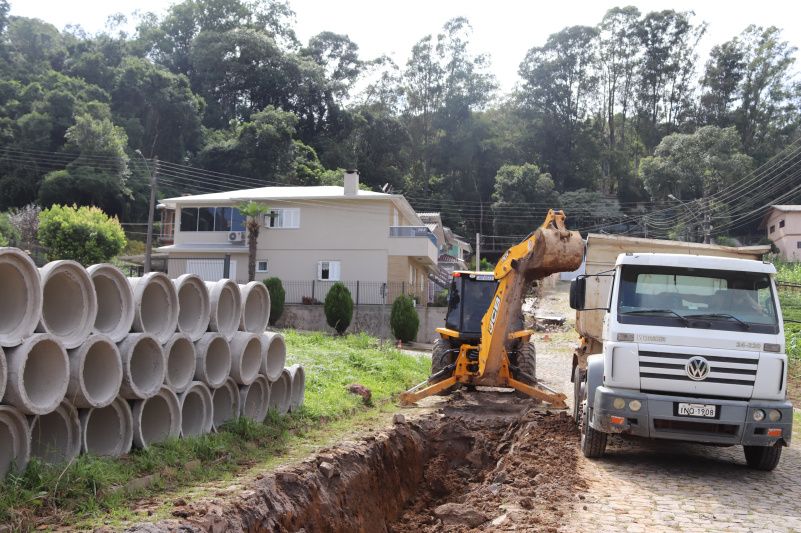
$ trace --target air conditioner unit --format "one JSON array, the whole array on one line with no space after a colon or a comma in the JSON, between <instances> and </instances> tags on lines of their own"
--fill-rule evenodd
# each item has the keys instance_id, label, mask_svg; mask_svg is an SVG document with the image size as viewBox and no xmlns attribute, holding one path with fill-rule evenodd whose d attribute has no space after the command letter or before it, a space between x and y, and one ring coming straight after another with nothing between
<instances>
[{"instance_id":1,"label":"air conditioner unit","mask_svg":"<svg viewBox=\"0 0 801 533\"><path fill-rule=\"evenodd\" d=\"M228 233L228 241L231 242L243 242L245 238L245 232L237 231L233 231Z\"/></svg>"}]
</instances>

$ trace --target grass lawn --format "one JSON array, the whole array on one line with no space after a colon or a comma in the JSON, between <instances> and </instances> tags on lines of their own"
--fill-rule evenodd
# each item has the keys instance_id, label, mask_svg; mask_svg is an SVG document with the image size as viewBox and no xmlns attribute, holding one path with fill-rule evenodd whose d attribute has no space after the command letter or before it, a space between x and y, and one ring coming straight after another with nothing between
<instances>
[{"instance_id":1,"label":"grass lawn","mask_svg":"<svg viewBox=\"0 0 801 533\"><path fill-rule=\"evenodd\" d=\"M34 460L22 475L10 474L0 488L0 524L7 524L14 530L31 530L41 526L74 525L82 528L143 518L135 513L132 505L137 499L171 491L177 491L217 480L231 479L252 467L267 468L282 461L300 457L382 413L390 410L398 393L426 378L430 369L430 359L403 354L387 343L381 348L376 339L362 334L335 338L325 334L285 331L288 351L287 364L302 363L306 372L305 406L298 412L286 417L270 415L265 423L259 424L243 419L231 423L225 431L196 438L178 439L143 450L136 450L124 458L110 459L82 456L66 467L45 466ZM356 382L372 390L372 402L367 406L360 396L347 393L346 386ZM129 481L150 476L147 487L130 486Z\"/></svg>"}]
</instances>

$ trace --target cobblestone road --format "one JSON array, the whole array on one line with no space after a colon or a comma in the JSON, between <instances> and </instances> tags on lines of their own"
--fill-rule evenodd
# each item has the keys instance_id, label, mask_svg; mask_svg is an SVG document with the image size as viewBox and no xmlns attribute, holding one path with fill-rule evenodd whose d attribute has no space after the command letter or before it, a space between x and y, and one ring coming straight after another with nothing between
<instances>
[{"instance_id":1,"label":"cobblestone road","mask_svg":"<svg viewBox=\"0 0 801 533\"><path fill-rule=\"evenodd\" d=\"M645 532L668 531L696 532L719 531L754 532L801 532L801 442L796 441L793 447L785 448L780 464L774 472L758 472L746 468L741 447L719 448L663 441L631 441L616 438L610 439L606 456L598 461L580 457L579 468L590 486L562 528L563 532ZM560 389L572 398L572 386L569 380L571 343L576 337L574 332L537 334L538 376L550 385ZM544 298L541 310L571 316L566 304L566 294L563 290Z\"/></svg>"}]
</instances>

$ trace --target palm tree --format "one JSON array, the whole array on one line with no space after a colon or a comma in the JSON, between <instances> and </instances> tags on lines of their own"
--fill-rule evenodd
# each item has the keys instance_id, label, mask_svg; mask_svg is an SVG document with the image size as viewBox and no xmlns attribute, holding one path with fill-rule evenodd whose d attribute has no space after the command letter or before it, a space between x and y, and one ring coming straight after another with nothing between
<instances>
[{"instance_id":1,"label":"palm tree","mask_svg":"<svg viewBox=\"0 0 801 533\"><path fill-rule=\"evenodd\" d=\"M241 214L246 217L246 222L245 226L248 233L248 277L249 281L254 281L255 277L256 257L257 243L260 230L260 217L268 208L262 204L251 201L246 203L241 204L238 208Z\"/></svg>"}]
</instances>

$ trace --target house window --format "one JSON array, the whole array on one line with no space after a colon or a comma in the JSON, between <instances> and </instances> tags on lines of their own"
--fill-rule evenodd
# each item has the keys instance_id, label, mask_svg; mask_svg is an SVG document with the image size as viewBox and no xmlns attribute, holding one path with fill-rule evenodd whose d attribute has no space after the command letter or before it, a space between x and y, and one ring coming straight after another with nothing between
<instances>
[{"instance_id":1,"label":"house window","mask_svg":"<svg viewBox=\"0 0 801 533\"><path fill-rule=\"evenodd\" d=\"M771 225L769 231L769 233L773 233L775 230L775 225Z\"/></svg>"},{"instance_id":2,"label":"house window","mask_svg":"<svg viewBox=\"0 0 801 533\"><path fill-rule=\"evenodd\" d=\"M798 241L797 244L797 248L800 249L801 249L801 241Z\"/></svg>"},{"instance_id":3,"label":"house window","mask_svg":"<svg viewBox=\"0 0 801 533\"><path fill-rule=\"evenodd\" d=\"M261 261L257 261L256 264L256 272L264 273L268 272L268 262L265 260Z\"/></svg>"},{"instance_id":4,"label":"house window","mask_svg":"<svg viewBox=\"0 0 801 533\"><path fill-rule=\"evenodd\" d=\"M190 231L224 232L235 231L245 231L244 218L237 208L227 207L181 207L181 222L180 229L185 232Z\"/></svg>"},{"instance_id":5,"label":"house window","mask_svg":"<svg viewBox=\"0 0 801 533\"><path fill-rule=\"evenodd\" d=\"M180 231L197 231L197 224L198 208L181 207Z\"/></svg>"},{"instance_id":6,"label":"house window","mask_svg":"<svg viewBox=\"0 0 801 533\"><path fill-rule=\"evenodd\" d=\"M318 264L318 280L325 281L340 281L340 261L320 261Z\"/></svg>"},{"instance_id":7,"label":"house window","mask_svg":"<svg viewBox=\"0 0 801 533\"><path fill-rule=\"evenodd\" d=\"M300 227L300 208L279 208L277 209L271 209L268 213L264 215L264 227L276 229L295 229Z\"/></svg>"},{"instance_id":8,"label":"house window","mask_svg":"<svg viewBox=\"0 0 801 533\"><path fill-rule=\"evenodd\" d=\"M779 223L779 228L781 228L785 227L785 222L784 220L780 220Z\"/></svg>"}]
</instances>

